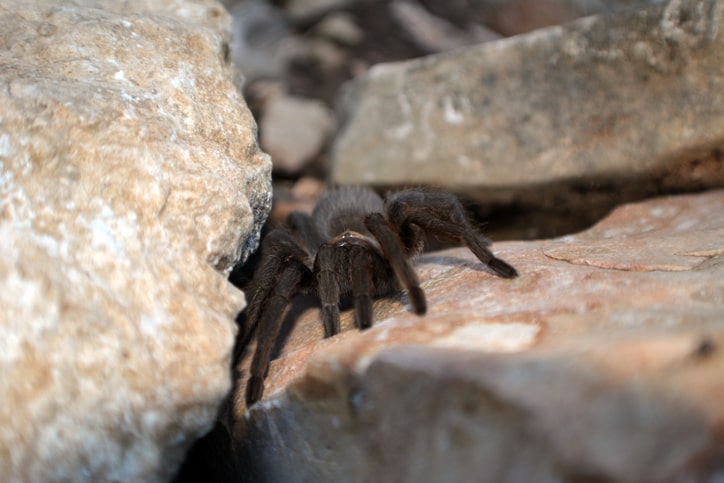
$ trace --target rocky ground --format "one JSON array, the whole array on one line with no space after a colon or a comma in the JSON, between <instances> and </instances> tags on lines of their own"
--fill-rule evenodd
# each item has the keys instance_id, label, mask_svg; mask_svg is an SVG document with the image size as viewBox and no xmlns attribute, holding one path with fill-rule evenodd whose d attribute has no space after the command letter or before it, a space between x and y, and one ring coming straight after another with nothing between
<instances>
[{"instance_id":1,"label":"rocky ground","mask_svg":"<svg viewBox=\"0 0 724 483\"><path fill-rule=\"evenodd\" d=\"M724 426L724 413L718 397L724 390L724 261L724 190L697 195L666 197L620 207L590 230L553 240L496 243L496 254L516 266L521 276L510 281L493 276L463 247L422 256L416 266L431 309L423 318L411 313L404 297L375 304L376 325L362 334L353 329L352 313L345 314L344 324L350 331L323 341L318 309L309 309L299 316L268 376L268 399L248 410L237 400L232 419L242 481L448 481L452 482L487 481L716 481L724 475L720 433Z\"/></svg>"},{"instance_id":2,"label":"rocky ground","mask_svg":"<svg viewBox=\"0 0 724 483\"><path fill-rule=\"evenodd\" d=\"M353 82L317 90L304 87L295 68L283 68L274 75L246 80L260 126L262 147L273 154L277 183L272 223L280 223L292 209L309 210L328 184L370 184L384 190L409 185L437 186L462 195L495 239L534 240L494 244L496 253L516 266L522 275L511 282L491 276L464 247L426 255L415 263L432 308L423 319L412 314L405 295L375 304L376 327L360 335L349 311L342 317L347 333L324 341L319 311L309 299L298 300L287 316L285 337L267 378L267 399L249 410L241 398L253 345L241 356L237 394L218 428L204 441L208 448L233 443L236 451L218 480L271 481L716 481L724 467L718 438L723 416L709 397L721 390L719 350L724 319L722 252L724 205L723 187L721 58L717 33L722 13L710 2L628 10L607 4L607 14L521 36L529 27L506 32L489 12L466 11L464 32L485 32L486 38L434 34L461 17L423 2L353 2L300 25L294 22L293 2L273 10L304 46L293 50L323 54L323 25L339 16L358 27L357 43L385 35L364 25L365 8L388 12L415 60L380 65L365 61L365 52L337 46L340 62ZM403 5L436 20L421 24L394 13ZM420 39L454 39L458 44L424 51ZM292 148L297 138L316 141L316 150ZM571 20L579 15L572 3L559 20ZM322 61L305 74L322 76ZM190 461L206 458L202 444ZM525 9L522 2L509 2L505 7ZM700 195L660 196L684 192L705 192ZM305 63L296 56L286 67Z\"/></svg>"},{"instance_id":3,"label":"rocky ground","mask_svg":"<svg viewBox=\"0 0 724 483\"><path fill-rule=\"evenodd\" d=\"M718 481L724 477L724 417L721 408L724 331L724 36L724 8L719 0L644 2L617 0L472 1L402 0L245 0L222 5L212 0L54 1L0 0L0 315L0 473L6 481L617 481ZM412 314L405 292L375 302L375 327L359 333L348 310L342 313L343 334L324 340L314 297L299 297L292 303L261 402L247 409L242 399L252 347L239 347L236 337L245 298L227 279L244 286L266 218L278 224L294 209L309 210L324 191L337 184L366 184L383 191L406 185L433 185L458 194L495 242L492 251L518 268L519 278L494 277L465 247L427 252L414 261L430 306L425 317Z\"/></svg>"}]
</instances>

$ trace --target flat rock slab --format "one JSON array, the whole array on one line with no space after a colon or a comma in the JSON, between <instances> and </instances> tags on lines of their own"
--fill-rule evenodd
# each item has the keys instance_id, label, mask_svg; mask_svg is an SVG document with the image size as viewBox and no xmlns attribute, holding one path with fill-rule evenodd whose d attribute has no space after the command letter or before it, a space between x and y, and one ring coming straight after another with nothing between
<instances>
[{"instance_id":1,"label":"flat rock slab","mask_svg":"<svg viewBox=\"0 0 724 483\"><path fill-rule=\"evenodd\" d=\"M370 184L378 186L436 185L486 203L514 203L538 209L588 210L674 190L694 190L724 186L724 28L724 10L719 0L671 0L668 5L593 17L523 35L404 62L378 65L348 87L345 103L345 124L334 145L330 177L336 184Z\"/></svg>"},{"instance_id":2,"label":"flat rock slab","mask_svg":"<svg viewBox=\"0 0 724 483\"><path fill-rule=\"evenodd\" d=\"M724 443L724 265L724 190L694 195L661 198L620 207L589 231L549 241L495 243L494 252L517 267L521 276L507 281L491 275L464 247L421 256L416 266L428 298L429 313L421 318L408 311L405 296L375 302L376 324L364 333L351 329L324 341L318 310L303 313L270 370L265 399L248 410L237 400L234 438L242 475L253 481L517 482L522 481L713 481L724 476L721 448ZM352 313L344 313L343 325L352 326Z\"/></svg>"}]
</instances>

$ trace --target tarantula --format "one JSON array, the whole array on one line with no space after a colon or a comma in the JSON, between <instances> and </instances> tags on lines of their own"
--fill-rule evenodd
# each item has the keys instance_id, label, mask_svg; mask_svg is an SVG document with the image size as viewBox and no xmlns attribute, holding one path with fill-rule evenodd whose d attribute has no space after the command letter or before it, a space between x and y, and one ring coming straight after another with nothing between
<instances>
[{"instance_id":1,"label":"tarantula","mask_svg":"<svg viewBox=\"0 0 724 483\"><path fill-rule=\"evenodd\" d=\"M247 407L259 400L263 392L263 383L270 361L271 353L280 332L283 312L295 295L301 292L314 293L320 300L325 337L333 336L340 331L340 301L347 300L353 304L356 327L362 330L371 327L373 320L372 299L390 294L399 289L399 283L406 289L412 308L417 315L426 313L427 303L416 273L408 258L422 250L425 234L466 244L479 259L501 277L512 278L518 276L515 268L492 254L487 247L491 242L475 230L459 200L452 194L418 190L405 190L388 194L384 200L373 191L361 188L343 188L329 193L318 202L311 216L297 211L289 215L286 227L273 230L263 239L259 264L253 275L247 313L247 336L256 331L257 347L253 357L245 395Z\"/></svg>"}]
</instances>

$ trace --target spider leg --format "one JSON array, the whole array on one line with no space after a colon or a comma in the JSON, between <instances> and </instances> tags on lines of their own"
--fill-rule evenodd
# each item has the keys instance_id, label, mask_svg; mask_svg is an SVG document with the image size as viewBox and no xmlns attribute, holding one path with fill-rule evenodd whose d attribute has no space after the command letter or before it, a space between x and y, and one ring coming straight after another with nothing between
<instances>
[{"instance_id":1,"label":"spider leg","mask_svg":"<svg viewBox=\"0 0 724 483\"><path fill-rule=\"evenodd\" d=\"M351 246L349 249L349 256L350 260L349 264L350 276L352 284L352 293L354 298L355 318L356 325L360 329L365 329L371 327L373 318L373 308L372 299L374 290L373 285L372 270L373 260L369 249L359 246Z\"/></svg>"},{"instance_id":2,"label":"spider leg","mask_svg":"<svg viewBox=\"0 0 724 483\"><path fill-rule=\"evenodd\" d=\"M263 393L263 381L269 366L271 353L280 331L282 323L282 313L289 303L291 299L299 290L309 272L308 268L298 260L288 257L280 274L276 279L276 283L265 299L265 306L261 311L261 316L257 324L257 345L250 368L250 375L246 388L245 400L248 406L259 400Z\"/></svg>"},{"instance_id":3,"label":"spider leg","mask_svg":"<svg viewBox=\"0 0 724 483\"><path fill-rule=\"evenodd\" d=\"M245 333L238 335L244 346L248 343L258 324L259 320L260 314L273 287L273 281L281 269L283 259L274 247L279 243L287 242L288 234L280 231L273 231L262 241L261 251L264 256L261 257L259 265L256 269L251 283L249 289L246 294L249 301L246 311L247 326L243 328Z\"/></svg>"},{"instance_id":4,"label":"spider leg","mask_svg":"<svg viewBox=\"0 0 724 483\"><path fill-rule=\"evenodd\" d=\"M325 337L330 337L340 332L340 316L339 312L340 290L335 268L338 254L338 250L331 244L326 243L321 245L317 253L314 266L314 273L316 277L318 294L322 305L322 319L325 333Z\"/></svg>"},{"instance_id":5,"label":"spider leg","mask_svg":"<svg viewBox=\"0 0 724 483\"><path fill-rule=\"evenodd\" d=\"M283 312L290 300L309 279L310 271L305 262L308 258L308 254L289 231L278 229L270 232L262 242L260 263L254 274L249 294L249 302L246 312L247 325L241 339L247 342L255 332L257 347L253 357L245 395L248 406L260 399L263 391L263 380L269 364L270 357L281 327Z\"/></svg>"},{"instance_id":6,"label":"spider leg","mask_svg":"<svg viewBox=\"0 0 724 483\"><path fill-rule=\"evenodd\" d=\"M462 205L455 195L446 193L428 192L411 190L395 193L389 198L386 205L387 213L392 225L400 227L401 232L413 234L413 238L418 236L421 231L453 240L459 242L465 243L481 262L485 264L498 275L505 278L515 278L518 274L516 269L504 261L498 258L487 248L491 242L473 228ZM409 246L417 240L405 240ZM419 229L414 228L415 224Z\"/></svg>"},{"instance_id":7,"label":"spider leg","mask_svg":"<svg viewBox=\"0 0 724 483\"><path fill-rule=\"evenodd\" d=\"M402 243L389 223L381 213L370 213L365 219L365 225L378 241L385 257L389 262L398 278L407 290L410 301L416 314L421 315L426 312L426 301L424 293L420 286L418 276L407 259Z\"/></svg>"}]
</instances>

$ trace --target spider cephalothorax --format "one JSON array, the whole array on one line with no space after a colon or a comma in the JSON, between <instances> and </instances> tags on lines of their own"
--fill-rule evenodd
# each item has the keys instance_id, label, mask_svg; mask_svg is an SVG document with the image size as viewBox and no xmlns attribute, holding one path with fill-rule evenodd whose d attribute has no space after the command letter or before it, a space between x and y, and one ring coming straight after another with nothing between
<instances>
[{"instance_id":1,"label":"spider cephalothorax","mask_svg":"<svg viewBox=\"0 0 724 483\"><path fill-rule=\"evenodd\" d=\"M247 312L247 334L256 331L257 347L252 360L245 396L248 406L260 399L263 391L263 381L270 362L271 352L279 335L283 312L294 295L301 292L315 293L322 305L322 320L326 338L340 332L339 305L341 300L349 300L354 304L356 327L363 329L371 326L373 317L373 298L391 294L401 286L406 289L414 312L422 316L426 311L426 301L416 273L408 259L422 249L426 234L467 245L479 260L501 277L510 278L517 276L516 270L506 262L496 257L486 248L491 242L473 228L463 207L455 196L447 193L417 190L398 191L388 195L384 200L373 191L361 188L346 188L331 192L320 200L311 216L298 212L290 214L286 227L273 230L264 238L261 248L261 257L250 288Z\"/></svg>"}]
</instances>

